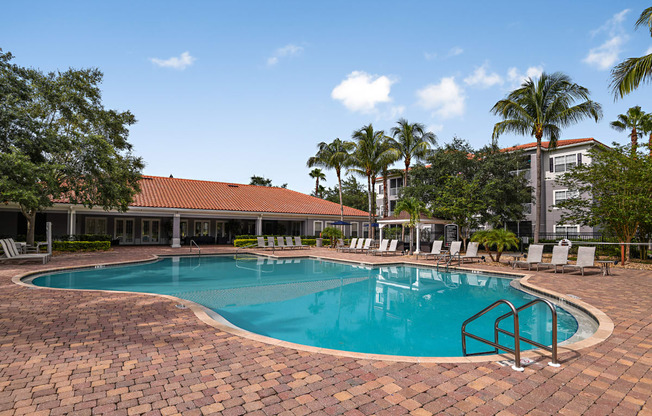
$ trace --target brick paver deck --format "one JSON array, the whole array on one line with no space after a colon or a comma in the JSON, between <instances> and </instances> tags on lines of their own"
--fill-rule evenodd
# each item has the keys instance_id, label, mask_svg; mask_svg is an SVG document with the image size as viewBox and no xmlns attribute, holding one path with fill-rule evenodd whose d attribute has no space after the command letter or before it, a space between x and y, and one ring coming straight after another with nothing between
<instances>
[{"instance_id":1,"label":"brick paver deck","mask_svg":"<svg viewBox=\"0 0 652 416\"><path fill-rule=\"evenodd\" d=\"M191 310L177 309L175 301L156 296L85 291L70 291L29 288L12 283L12 277L39 269L152 258L154 254L185 253L189 250L160 247L118 248L110 252L58 255L46 266L35 264L0 264L0 415L133 415L140 414L167 415L179 414L270 415L344 414L413 415L448 414L502 415L587 414L652 415L652 272L616 269L614 276L538 273L529 280L534 284L578 297L606 313L615 323L614 332L606 341L582 350L561 355L562 368L553 368L537 362L519 373L493 362L469 364L427 364L366 360L306 352L235 336L201 322ZM343 257L368 261L396 261L351 254ZM331 250L313 249L310 254L332 255ZM225 251L218 247L202 249L202 253Z\"/></svg>"}]
</instances>

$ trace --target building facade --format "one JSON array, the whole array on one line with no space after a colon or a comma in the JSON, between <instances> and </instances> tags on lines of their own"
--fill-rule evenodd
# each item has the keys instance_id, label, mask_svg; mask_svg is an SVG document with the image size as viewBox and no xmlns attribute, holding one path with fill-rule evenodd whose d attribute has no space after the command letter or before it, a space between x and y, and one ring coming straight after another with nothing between
<instances>
[{"instance_id":1,"label":"building facade","mask_svg":"<svg viewBox=\"0 0 652 416\"><path fill-rule=\"evenodd\" d=\"M45 233L45 222L51 222L54 237L84 234L108 234L121 245L166 244L176 246L186 243L191 239L204 244L227 244L232 242L236 235L319 235L322 230L340 219L340 205L335 203L283 188L149 176L144 176L140 182L141 192L136 195L127 212L105 211L100 208L90 209L61 200L37 215L35 234L39 236ZM0 207L0 235L14 238L26 234L26 222L18 207L10 203ZM362 236L368 233L368 213L348 207L344 207L344 219L352 225L343 226L346 236Z\"/></svg>"},{"instance_id":2,"label":"building facade","mask_svg":"<svg viewBox=\"0 0 652 416\"><path fill-rule=\"evenodd\" d=\"M541 169L543 190L541 202L542 206L541 215L539 219L541 232L548 235L552 238L583 233L593 233L597 231L593 228L565 222L561 220L562 211L556 207L556 203L568 198L581 197L588 197L584 195L577 195L555 182L562 174L579 164L586 164L591 162L588 152L591 147L603 144L592 138L558 140L556 148L550 148L549 142L542 142L542 165L538 168L536 158L536 142L505 148L504 151L523 151L523 159L516 174L523 171L533 190L533 201L536 194L536 169ZM525 207L525 217L523 221L507 223L507 228L521 236L532 236L534 224L536 223L534 203L527 203ZM389 216L393 215L393 210L400 196L403 183L403 176L395 175L388 179L388 188ZM376 186L378 215L383 217L384 197L381 177Z\"/></svg>"}]
</instances>

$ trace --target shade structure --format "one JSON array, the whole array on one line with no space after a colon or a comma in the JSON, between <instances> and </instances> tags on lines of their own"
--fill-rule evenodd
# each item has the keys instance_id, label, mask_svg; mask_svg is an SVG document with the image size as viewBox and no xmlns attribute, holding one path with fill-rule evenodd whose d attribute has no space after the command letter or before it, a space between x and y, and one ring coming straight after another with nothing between
<instances>
[{"instance_id":1,"label":"shade structure","mask_svg":"<svg viewBox=\"0 0 652 416\"><path fill-rule=\"evenodd\" d=\"M351 223L344 221L339 220L335 222L334 221L333 225L351 225Z\"/></svg>"},{"instance_id":2,"label":"shade structure","mask_svg":"<svg viewBox=\"0 0 652 416\"><path fill-rule=\"evenodd\" d=\"M372 222L371 227L379 227L379 224L377 223L373 223ZM364 224L365 227L369 226L369 224Z\"/></svg>"}]
</instances>

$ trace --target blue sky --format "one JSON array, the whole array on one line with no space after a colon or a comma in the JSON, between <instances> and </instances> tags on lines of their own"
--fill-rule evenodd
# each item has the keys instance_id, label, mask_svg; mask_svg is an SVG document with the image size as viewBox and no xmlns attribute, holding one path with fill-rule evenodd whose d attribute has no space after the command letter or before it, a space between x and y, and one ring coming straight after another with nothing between
<instances>
[{"instance_id":1,"label":"blue sky","mask_svg":"<svg viewBox=\"0 0 652 416\"><path fill-rule=\"evenodd\" d=\"M643 54L652 49L652 39L645 29L634 30L635 19L650 2L640 1L453 2L317 1L95 2L6 2L2 7L5 18L0 26L0 48L16 55L15 63L50 70L98 66L104 73L103 94L105 107L132 111L138 119L129 136L137 154L146 160L145 174L246 183L254 173L299 191L309 193L314 186L304 162L315 153L317 142L350 138L353 131L371 122L378 129L389 130L400 116L427 125L437 134L439 143L447 143L457 135L479 148L490 141L493 125L499 120L488 111L526 76L536 76L541 72L563 71L591 91L593 99L603 104L604 118L599 124L588 120L563 131L563 138L593 137L606 143L628 141L626 136L609 128L609 122L635 104L652 111L649 84L616 103L608 90L609 70L624 58ZM528 137L502 136L499 143L506 146L533 141ZM327 187L336 185L335 174L327 171Z\"/></svg>"}]
</instances>

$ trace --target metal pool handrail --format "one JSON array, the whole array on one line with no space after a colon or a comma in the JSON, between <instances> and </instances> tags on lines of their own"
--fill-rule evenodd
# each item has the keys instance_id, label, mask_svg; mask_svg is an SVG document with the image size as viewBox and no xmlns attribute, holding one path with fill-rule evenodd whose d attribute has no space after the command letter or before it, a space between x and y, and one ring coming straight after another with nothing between
<instances>
[{"instance_id":1,"label":"metal pool handrail","mask_svg":"<svg viewBox=\"0 0 652 416\"><path fill-rule=\"evenodd\" d=\"M197 243L192 239L191 239L189 244L190 252L192 252L192 245L194 244L197 248L199 252L199 255L201 255L201 249Z\"/></svg>"}]
</instances>

